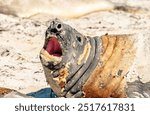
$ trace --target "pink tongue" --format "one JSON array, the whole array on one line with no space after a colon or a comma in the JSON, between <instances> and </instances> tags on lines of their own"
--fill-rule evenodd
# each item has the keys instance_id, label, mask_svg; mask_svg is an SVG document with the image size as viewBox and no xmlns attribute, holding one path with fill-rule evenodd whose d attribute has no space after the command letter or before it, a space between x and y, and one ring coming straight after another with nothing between
<instances>
[{"instance_id":1,"label":"pink tongue","mask_svg":"<svg viewBox=\"0 0 150 115\"><path fill-rule=\"evenodd\" d=\"M62 55L62 51L60 45L58 41L55 37L54 37L50 39L47 45L46 51L51 55L58 56L58 57Z\"/></svg>"}]
</instances>

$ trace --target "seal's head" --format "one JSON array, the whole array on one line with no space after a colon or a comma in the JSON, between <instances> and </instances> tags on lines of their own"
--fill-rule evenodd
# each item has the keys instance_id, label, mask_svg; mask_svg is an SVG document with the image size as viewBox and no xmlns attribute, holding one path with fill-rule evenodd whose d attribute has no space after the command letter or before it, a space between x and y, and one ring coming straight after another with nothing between
<instances>
[{"instance_id":1,"label":"seal's head","mask_svg":"<svg viewBox=\"0 0 150 115\"><path fill-rule=\"evenodd\" d=\"M40 53L40 57L46 76L48 82L51 86L53 90L57 89L58 90L59 88L59 91L53 91L59 95L58 92L64 88L65 84L67 81L67 79L70 79L72 75L74 75L80 67L84 64L88 57L90 51L90 45L87 45L88 41L89 41L87 37L84 36L68 25L63 23L59 20L58 19L54 19L50 24L50 25L46 31L45 40L44 46L43 47Z\"/></svg>"},{"instance_id":2,"label":"seal's head","mask_svg":"<svg viewBox=\"0 0 150 115\"><path fill-rule=\"evenodd\" d=\"M63 60L64 63L68 62L69 60L73 60L74 56L75 58L78 53L79 55L81 51L82 52L83 49L85 44L86 44L86 40L83 39L87 39L84 36L68 25L61 22L60 20L56 19L52 21L50 25L46 31L45 39L45 43L43 49L43 51L47 53L49 58L50 63L48 64L52 67L57 64L58 64ZM57 69L55 68L50 68L53 69Z\"/></svg>"}]
</instances>

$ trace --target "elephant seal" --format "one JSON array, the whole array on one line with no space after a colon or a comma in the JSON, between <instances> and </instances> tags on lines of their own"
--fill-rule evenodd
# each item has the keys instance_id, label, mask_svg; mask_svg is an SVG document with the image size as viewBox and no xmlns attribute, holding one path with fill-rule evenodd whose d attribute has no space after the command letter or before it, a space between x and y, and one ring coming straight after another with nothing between
<instances>
[{"instance_id":1,"label":"elephant seal","mask_svg":"<svg viewBox=\"0 0 150 115\"><path fill-rule=\"evenodd\" d=\"M50 24L50 25L46 31L45 38L45 42L43 47L40 53L40 59L43 66L47 82L48 82L55 93L58 97L127 97L125 87L126 89L126 81L125 76L127 73L129 68L132 64L135 55L135 49L133 44L134 42L132 35L106 35L99 37L93 37L85 36L80 33L69 25L65 24L58 19L54 19Z\"/></svg>"}]
</instances>

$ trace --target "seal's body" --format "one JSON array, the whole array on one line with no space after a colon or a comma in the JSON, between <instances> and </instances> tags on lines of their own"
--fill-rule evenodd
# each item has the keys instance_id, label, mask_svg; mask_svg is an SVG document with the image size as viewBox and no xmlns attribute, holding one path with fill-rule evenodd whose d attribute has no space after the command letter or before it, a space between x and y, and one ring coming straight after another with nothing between
<instances>
[{"instance_id":1,"label":"seal's body","mask_svg":"<svg viewBox=\"0 0 150 115\"><path fill-rule=\"evenodd\" d=\"M106 35L99 37L93 37L85 36L80 33L68 25L63 23L60 20L56 19L51 22L49 27L46 32L46 37L44 45L40 53L40 58L43 66L47 81L58 97L64 97L126 97L125 87L126 82L124 77L128 70L129 66L131 66L134 56L135 51L133 47L133 41L132 36L128 35L128 37L125 35Z\"/></svg>"}]
</instances>

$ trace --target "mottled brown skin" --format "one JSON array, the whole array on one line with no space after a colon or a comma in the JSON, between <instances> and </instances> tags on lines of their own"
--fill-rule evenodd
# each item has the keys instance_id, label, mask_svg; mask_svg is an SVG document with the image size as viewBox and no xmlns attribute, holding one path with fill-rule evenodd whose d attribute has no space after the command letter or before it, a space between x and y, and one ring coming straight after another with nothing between
<instances>
[{"instance_id":1,"label":"mottled brown skin","mask_svg":"<svg viewBox=\"0 0 150 115\"><path fill-rule=\"evenodd\" d=\"M7 94L13 91L14 91L14 90L6 88L0 87L0 96L3 95Z\"/></svg>"},{"instance_id":2,"label":"mottled brown skin","mask_svg":"<svg viewBox=\"0 0 150 115\"><path fill-rule=\"evenodd\" d=\"M86 97L93 97L97 98L102 97L100 98L113 97L127 97L126 92L126 80L125 76L127 73L130 67L131 66L135 56L135 49L133 44L134 42L134 37L133 39L132 35L106 35L101 37L102 39L103 52L102 53L100 56L100 60L102 64L97 66L95 70L94 70L85 84L84 83L83 90L85 95L83 96Z\"/></svg>"},{"instance_id":3,"label":"mottled brown skin","mask_svg":"<svg viewBox=\"0 0 150 115\"><path fill-rule=\"evenodd\" d=\"M105 97L126 97L126 80L125 76L133 62L135 56L135 52L134 43L135 37L132 35L106 35L99 37L91 37L83 35L73 28L57 19L54 19L46 31L45 43L43 49L41 50L40 57L44 70L47 81L58 97L98 97L96 98ZM59 53L59 50L55 51L56 49L48 51L48 47L56 47L56 45L51 42L54 38L61 44L61 48L62 52L61 51L62 60L55 65L53 64L56 62L54 58L53 60L51 57L54 51ZM67 74L61 74L60 70L64 69L68 71L63 71ZM56 57L58 56L53 56Z\"/></svg>"},{"instance_id":4,"label":"mottled brown skin","mask_svg":"<svg viewBox=\"0 0 150 115\"><path fill-rule=\"evenodd\" d=\"M0 87L0 98L31 98L31 96L28 96L17 91L13 89L8 88Z\"/></svg>"}]
</instances>

